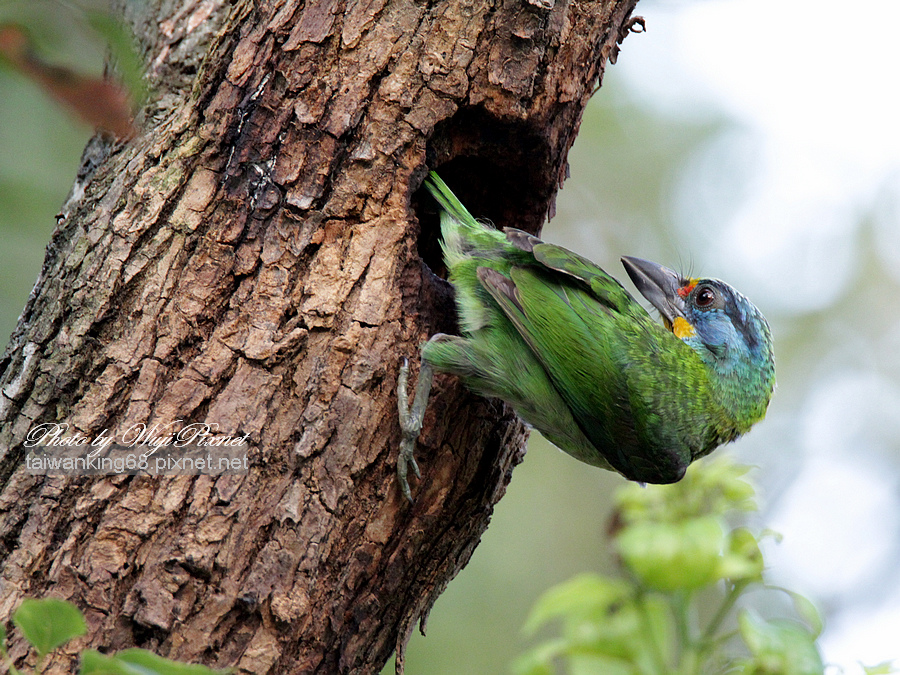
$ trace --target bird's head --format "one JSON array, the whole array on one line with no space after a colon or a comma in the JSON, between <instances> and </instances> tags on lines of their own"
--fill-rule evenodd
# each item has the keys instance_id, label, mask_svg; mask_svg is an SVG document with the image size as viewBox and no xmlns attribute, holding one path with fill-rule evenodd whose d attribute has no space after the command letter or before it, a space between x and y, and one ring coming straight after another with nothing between
<instances>
[{"instance_id":1,"label":"bird's head","mask_svg":"<svg viewBox=\"0 0 900 675\"><path fill-rule=\"evenodd\" d=\"M632 257L622 257L623 265L638 290L660 313L666 327L693 349L720 378L738 383L749 408L746 413L758 419L763 416L774 387L774 359L770 329L762 313L744 296L727 284L717 279L686 278L670 269L652 262Z\"/></svg>"}]
</instances>

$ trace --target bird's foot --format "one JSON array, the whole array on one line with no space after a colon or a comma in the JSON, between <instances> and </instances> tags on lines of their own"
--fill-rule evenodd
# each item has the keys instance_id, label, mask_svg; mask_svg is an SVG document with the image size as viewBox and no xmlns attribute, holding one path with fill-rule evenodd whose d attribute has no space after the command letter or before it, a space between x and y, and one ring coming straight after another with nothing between
<instances>
[{"instance_id":1,"label":"bird's foot","mask_svg":"<svg viewBox=\"0 0 900 675\"><path fill-rule=\"evenodd\" d=\"M397 389L398 409L402 435L397 462L397 477L401 491L408 501L413 502L407 476L410 468L417 478L421 477L420 471L414 457L415 444L422 427L433 378L433 370L427 362L421 361L420 370L412 405L410 407L407 388L409 371L409 361L404 358L399 372Z\"/></svg>"}]
</instances>

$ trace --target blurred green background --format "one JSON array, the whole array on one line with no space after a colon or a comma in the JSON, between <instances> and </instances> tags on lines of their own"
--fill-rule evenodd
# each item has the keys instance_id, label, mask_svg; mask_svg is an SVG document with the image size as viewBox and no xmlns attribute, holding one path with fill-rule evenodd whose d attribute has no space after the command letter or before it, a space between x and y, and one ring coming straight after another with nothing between
<instances>
[{"instance_id":1,"label":"blurred green background","mask_svg":"<svg viewBox=\"0 0 900 675\"><path fill-rule=\"evenodd\" d=\"M73 183L82 151L92 132L0 57L0 237L0 339L5 345L40 270L45 248L56 222L55 218ZM43 60L55 65L62 65L83 74L102 76L105 46L89 28L82 12L74 6L49 0L0 0L0 24L11 23L27 27L28 35ZM102 0L90 0L82 5L98 9L103 5Z\"/></svg>"},{"instance_id":2,"label":"blurred green background","mask_svg":"<svg viewBox=\"0 0 900 675\"><path fill-rule=\"evenodd\" d=\"M896 25L899 2L882 0L869 9L882 18L847 52L846 10L835 0L717 0L674 2L642 0L638 9L647 19L648 33L629 36L588 109L570 158L571 175L559 197L557 217L543 229L545 238L581 252L624 280L619 255L637 255L699 275L720 276L751 298L768 317L775 335L779 385L767 419L736 444L720 450L758 467L753 474L765 498L757 526L780 530L785 540L766 551L770 578L815 600L828 621L822 640L825 659L855 673L857 659L871 664L900 655L900 271L900 140L896 124L900 111L895 90L900 49L879 27ZM534 600L549 587L581 571L612 571L605 536L612 492L622 479L573 461L536 435L472 560L439 599L429 619L427 639L415 634L408 647L407 672L423 675L502 673L527 644L519 631ZM57 213L71 185L88 132L20 76L0 66L0 334L9 336L36 277ZM100 72L101 51L68 38L54 57L88 72ZM778 49L757 46L758 24L777 16L779 25L797 27Z\"/></svg>"},{"instance_id":3,"label":"blurred green background","mask_svg":"<svg viewBox=\"0 0 900 675\"><path fill-rule=\"evenodd\" d=\"M42 263L44 250L55 224L55 217L73 182L82 150L90 132L82 128L31 84L10 71L0 68L0 238L0 331L4 343L14 327Z\"/></svg>"}]
</instances>

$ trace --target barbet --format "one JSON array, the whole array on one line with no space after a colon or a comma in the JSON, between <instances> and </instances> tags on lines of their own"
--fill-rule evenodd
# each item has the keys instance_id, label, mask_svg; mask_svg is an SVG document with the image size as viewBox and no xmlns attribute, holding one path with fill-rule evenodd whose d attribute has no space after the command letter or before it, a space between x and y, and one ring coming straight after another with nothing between
<instances>
[{"instance_id":1,"label":"barbet","mask_svg":"<svg viewBox=\"0 0 900 675\"><path fill-rule=\"evenodd\" d=\"M656 322L619 282L589 260L513 227L500 231L477 222L434 171L424 183L441 207L442 246L450 281L455 289L461 336L438 334L422 346L422 367L412 410L407 407L407 366L402 367L398 390L402 436L397 476L408 499L407 467L419 473L413 456L434 370L456 374L475 393L508 401L520 416L559 448L583 462L619 472L628 479L645 483L678 482L691 462L743 434L765 414L774 386L774 359L770 329L762 313L746 298L721 280L685 278L664 266L636 258L622 257L622 264L638 290L661 315L663 324Z\"/></svg>"}]
</instances>

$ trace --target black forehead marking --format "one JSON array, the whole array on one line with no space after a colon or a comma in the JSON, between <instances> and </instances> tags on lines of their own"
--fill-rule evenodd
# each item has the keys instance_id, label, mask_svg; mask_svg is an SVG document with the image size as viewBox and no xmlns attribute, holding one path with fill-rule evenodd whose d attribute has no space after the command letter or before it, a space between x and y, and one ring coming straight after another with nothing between
<instances>
[{"instance_id":1,"label":"black forehead marking","mask_svg":"<svg viewBox=\"0 0 900 675\"><path fill-rule=\"evenodd\" d=\"M751 319L743 309L746 305L738 302L736 291L726 284L716 279L706 279L700 281L697 285L705 284L714 287L722 295L724 302L724 310L733 325L742 335L746 344L752 351L759 347L759 337L751 323Z\"/></svg>"}]
</instances>

